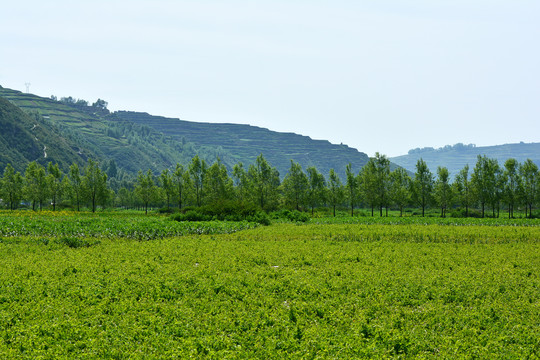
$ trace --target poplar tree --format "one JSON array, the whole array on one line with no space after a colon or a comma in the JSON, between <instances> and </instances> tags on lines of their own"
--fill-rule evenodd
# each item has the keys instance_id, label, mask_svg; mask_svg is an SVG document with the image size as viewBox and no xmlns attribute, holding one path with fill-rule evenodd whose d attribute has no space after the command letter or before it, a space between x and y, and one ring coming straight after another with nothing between
<instances>
[{"instance_id":1,"label":"poplar tree","mask_svg":"<svg viewBox=\"0 0 540 360\"><path fill-rule=\"evenodd\" d=\"M374 184L376 192L376 201L379 206L380 212L381 218L383 214L383 207L387 208L386 209L386 216L388 216L388 208L390 201L389 197L390 179L390 161L386 156L381 154L377 152L375 155L375 159L376 179Z\"/></svg>"},{"instance_id":2,"label":"poplar tree","mask_svg":"<svg viewBox=\"0 0 540 360\"><path fill-rule=\"evenodd\" d=\"M159 178L161 186L162 193L166 201L167 207L168 210L170 207L171 198L174 197L175 192L175 188L172 175L171 174L169 170L170 169L164 169L161 173Z\"/></svg>"},{"instance_id":3,"label":"poplar tree","mask_svg":"<svg viewBox=\"0 0 540 360\"><path fill-rule=\"evenodd\" d=\"M342 204L344 196L344 191L343 186L338 174L333 170L335 169L330 169L328 181L328 199L330 203L333 208L333 216L336 217L336 206Z\"/></svg>"},{"instance_id":4,"label":"poplar tree","mask_svg":"<svg viewBox=\"0 0 540 360\"><path fill-rule=\"evenodd\" d=\"M400 217L403 216L403 210L404 206L408 204L410 200L410 193L411 179L404 168L399 167L390 173L390 193L389 193L391 201L399 208L400 212Z\"/></svg>"},{"instance_id":5,"label":"poplar tree","mask_svg":"<svg viewBox=\"0 0 540 360\"><path fill-rule=\"evenodd\" d=\"M221 161L219 156L216 161L208 168L204 179L205 183L204 185L205 189L205 197L208 203L213 204L220 203L231 198L233 190L233 185L232 180L229 176L225 165Z\"/></svg>"},{"instance_id":6,"label":"poplar tree","mask_svg":"<svg viewBox=\"0 0 540 360\"><path fill-rule=\"evenodd\" d=\"M138 172L135 188L135 192L144 205L145 210L145 214L148 214L148 208L150 203L155 200L156 192L156 187L154 182L153 175L152 171L149 169L145 175L142 171Z\"/></svg>"},{"instance_id":7,"label":"poplar tree","mask_svg":"<svg viewBox=\"0 0 540 360\"><path fill-rule=\"evenodd\" d=\"M107 175L99 168L98 163L89 158L82 177L82 188L84 197L90 202L92 212L95 212L97 207L98 203L104 203L109 194L107 183Z\"/></svg>"},{"instance_id":8,"label":"poplar tree","mask_svg":"<svg viewBox=\"0 0 540 360\"><path fill-rule=\"evenodd\" d=\"M300 210L300 207L305 203L309 186L308 179L306 175L303 171L301 165L291 160L291 164L290 168L283 181L282 186L284 194L285 202L292 206L297 210Z\"/></svg>"},{"instance_id":9,"label":"poplar tree","mask_svg":"<svg viewBox=\"0 0 540 360\"><path fill-rule=\"evenodd\" d=\"M83 193L83 186L82 179L78 165L74 162L70 167L68 176L69 180L69 191L72 201L76 206L77 211L80 211L80 204Z\"/></svg>"},{"instance_id":10,"label":"poplar tree","mask_svg":"<svg viewBox=\"0 0 540 360\"><path fill-rule=\"evenodd\" d=\"M48 173L47 177L47 181L49 189L49 193L51 198L53 207L53 211L55 211L58 200L62 194L63 190L61 178L62 178L62 173L58 165L49 161L47 169Z\"/></svg>"},{"instance_id":11,"label":"poplar tree","mask_svg":"<svg viewBox=\"0 0 540 360\"><path fill-rule=\"evenodd\" d=\"M262 210L271 209L277 204L278 196L278 190L280 183L279 176L279 172L269 164L261 153L257 158L254 164L250 165L248 172L248 174L250 185L251 195L255 202Z\"/></svg>"},{"instance_id":12,"label":"poplar tree","mask_svg":"<svg viewBox=\"0 0 540 360\"><path fill-rule=\"evenodd\" d=\"M508 217L513 219L514 215L514 207L517 201L519 193L520 185L519 168L519 164L515 158L511 158L506 160L504 164L503 181L503 197L504 201L507 205L508 209Z\"/></svg>"},{"instance_id":13,"label":"poplar tree","mask_svg":"<svg viewBox=\"0 0 540 360\"><path fill-rule=\"evenodd\" d=\"M539 187L540 177L537 165L528 158L524 163L519 166L519 173L521 178L522 188L522 198L524 203L526 207L526 217L527 215L527 207L528 209L528 216L532 219L532 211L533 205L536 201L539 195Z\"/></svg>"},{"instance_id":14,"label":"poplar tree","mask_svg":"<svg viewBox=\"0 0 540 360\"><path fill-rule=\"evenodd\" d=\"M354 208L357 202L358 198L358 189L359 181L357 177L353 172L351 163L348 163L346 167L346 186L347 196L351 211L351 216L354 216Z\"/></svg>"},{"instance_id":15,"label":"poplar tree","mask_svg":"<svg viewBox=\"0 0 540 360\"><path fill-rule=\"evenodd\" d=\"M189 175L181 164L177 163L173 176L172 180L173 182L173 186L175 190L174 195L177 201L178 209L182 209L182 206L188 194L187 189L189 186Z\"/></svg>"},{"instance_id":16,"label":"poplar tree","mask_svg":"<svg viewBox=\"0 0 540 360\"><path fill-rule=\"evenodd\" d=\"M370 158L366 164L361 170L359 176L361 188L362 196L363 198L371 209L371 216L374 217L374 209L377 205L377 198L378 200L377 191L377 169L374 158Z\"/></svg>"},{"instance_id":17,"label":"poplar tree","mask_svg":"<svg viewBox=\"0 0 540 360\"><path fill-rule=\"evenodd\" d=\"M457 197L461 206L465 207L465 217L469 217L469 208L473 203L473 195L471 185L471 181L469 175L469 165L467 164L456 176L456 178L453 184L455 191Z\"/></svg>"},{"instance_id":18,"label":"poplar tree","mask_svg":"<svg viewBox=\"0 0 540 360\"><path fill-rule=\"evenodd\" d=\"M323 175L314 167L309 167L306 169L308 180L308 191L307 195L309 206L310 204L312 216L314 213L314 207L318 206L324 202L325 198L325 193L326 181Z\"/></svg>"},{"instance_id":19,"label":"poplar tree","mask_svg":"<svg viewBox=\"0 0 540 360\"><path fill-rule=\"evenodd\" d=\"M425 217L425 208L431 203L432 197L433 184L434 184L433 176L426 163L421 157L417 162L416 167L416 171L413 183L413 197L417 203L421 206L422 210L422 216Z\"/></svg>"},{"instance_id":20,"label":"poplar tree","mask_svg":"<svg viewBox=\"0 0 540 360\"><path fill-rule=\"evenodd\" d=\"M437 179L435 183L435 197L439 206L441 209L441 217L446 217L446 211L448 206L451 202L452 198L452 188L450 182L449 170L445 167L440 167L440 165L437 169Z\"/></svg>"},{"instance_id":21,"label":"poplar tree","mask_svg":"<svg viewBox=\"0 0 540 360\"><path fill-rule=\"evenodd\" d=\"M29 163L26 169L25 174L25 181L24 192L26 197L32 202L32 207L34 211L36 208L36 204L39 204L40 211L42 209L44 201L48 198L48 189L45 169L39 164L34 161Z\"/></svg>"},{"instance_id":22,"label":"poplar tree","mask_svg":"<svg viewBox=\"0 0 540 360\"><path fill-rule=\"evenodd\" d=\"M0 182L0 195L8 204L8 208L11 210L15 210L20 202L22 198L23 192L23 179L21 173L15 171L11 164L8 163L5 168L3 173L3 177Z\"/></svg>"},{"instance_id":23,"label":"poplar tree","mask_svg":"<svg viewBox=\"0 0 540 360\"><path fill-rule=\"evenodd\" d=\"M201 160L197 154L195 157L193 157L188 169L195 192L195 198L197 207L202 205L204 179L206 175L207 167L206 163L204 159Z\"/></svg>"}]
</instances>

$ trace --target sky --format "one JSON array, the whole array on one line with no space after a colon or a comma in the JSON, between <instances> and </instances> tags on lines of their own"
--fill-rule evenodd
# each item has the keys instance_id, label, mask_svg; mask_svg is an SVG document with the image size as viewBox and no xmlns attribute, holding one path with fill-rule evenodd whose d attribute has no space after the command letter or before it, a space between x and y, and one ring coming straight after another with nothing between
<instances>
[{"instance_id":1,"label":"sky","mask_svg":"<svg viewBox=\"0 0 540 360\"><path fill-rule=\"evenodd\" d=\"M248 124L282 132L292 132L353 147L372 156L377 152L391 156L406 154L409 149L471 143L481 146L520 142L540 142L540 0L385 0L329 1L307 0L241 1L103 0L81 1L53 0L27 0L2 4L0 15L0 86L26 91L25 83L30 83L30 93L42 96L72 97L93 102L99 98L107 100L110 110L130 110L200 122Z\"/></svg>"}]
</instances>

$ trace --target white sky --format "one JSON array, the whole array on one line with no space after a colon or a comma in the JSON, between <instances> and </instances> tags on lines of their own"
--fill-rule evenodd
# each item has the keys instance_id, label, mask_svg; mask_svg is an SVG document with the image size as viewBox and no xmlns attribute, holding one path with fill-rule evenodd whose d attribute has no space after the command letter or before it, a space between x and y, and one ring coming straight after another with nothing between
<instances>
[{"instance_id":1,"label":"white sky","mask_svg":"<svg viewBox=\"0 0 540 360\"><path fill-rule=\"evenodd\" d=\"M437 147L460 142L481 145L540 141L540 0L409 0L331 1L301 0L250 1L96 0L88 1L28 0L2 4L0 11L0 86L25 91L25 82L31 82L30 92L43 96L71 96L94 102L98 97L108 101L110 110L131 110L201 122L229 122L256 125L278 131L293 132L348 145L372 155L377 151L392 156L404 154L411 148L430 146Z\"/></svg>"}]
</instances>

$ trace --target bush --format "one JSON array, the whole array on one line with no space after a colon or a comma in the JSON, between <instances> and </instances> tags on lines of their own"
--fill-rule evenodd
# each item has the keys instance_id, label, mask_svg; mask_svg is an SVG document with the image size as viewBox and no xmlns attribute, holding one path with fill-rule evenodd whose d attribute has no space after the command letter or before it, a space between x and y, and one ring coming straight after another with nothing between
<instances>
[{"instance_id":1,"label":"bush","mask_svg":"<svg viewBox=\"0 0 540 360\"><path fill-rule=\"evenodd\" d=\"M268 215L264 212L260 211L261 212L258 212L254 215L248 218L247 220L251 222L255 222L265 226L269 226L271 223L271 221Z\"/></svg>"},{"instance_id":2,"label":"bush","mask_svg":"<svg viewBox=\"0 0 540 360\"><path fill-rule=\"evenodd\" d=\"M172 219L176 221L211 221L213 216L204 214L196 210L190 210L185 213L182 213L173 215Z\"/></svg>"},{"instance_id":3,"label":"bush","mask_svg":"<svg viewBox=\"0 0 540 360\"><path fill-rule=\"evenodd\" d=\"M61 244L65 245L71 248L89 247L91 244L87 241L79 238L73 237L63 237L57 240L57 242Z\"/></svg>"},{"instance_id":4,"label":"bush","mask_svg":"<svg viewBox=\"0 0 540 360\"><path fill-rule=\"evenodd\" d=\"M293 222L306 222L310 220L310 218L309 214L295 210L292 211L285 209L278 211L272 213L272 217L276 219L282 219L287 220Z\"/></svg>"}]
</instances>

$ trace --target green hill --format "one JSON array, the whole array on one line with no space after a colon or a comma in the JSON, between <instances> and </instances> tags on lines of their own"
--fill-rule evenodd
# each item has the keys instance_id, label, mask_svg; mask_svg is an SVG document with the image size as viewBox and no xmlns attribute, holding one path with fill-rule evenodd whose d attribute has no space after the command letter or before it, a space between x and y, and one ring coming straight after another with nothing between
<instances>
[{"instance_id":1,"label":"green hill","mask_svg":"<svg viewBox=\"0 0 540 360\"><path fill-rule=\"evenodd\" d=\"M139 170L151 169L155 172L172 167L177 163L186 164L197 154L210 163L214 162L218 156L230 170L235 163L242 162L246 166L252 164L258 155L262 153L272 165L276 167L282 176L286 174L292 160L300 163L305 170L309 166L314 166L326 176L332 167L344 178L345 167L350 162L356 172L369 160L367 155L345 145L336 145L324 140L314 140L308 137L290 133L281 133L258 127L248 125L200 123L150 115L146 113L123 111L111 113L105 109L79 100L59 101L0 87L0 96L26 111L38 114L64 137L76 144L77 152L101 161L109 161L114 160L118 168L129 174L134 174Z\"/></svg>"},{"instance_id":2,"label":"green hill","mask_svg":"<svg viewBox=\"0 0 540 360\"><path fill-rule=\"evenodd\" d=\"M269 162L278 169L281 175L285 175L289 168L291 159L301 164L305 170L309 166L314 166L322 173L327 175L332 167L344 177L345 166L350 162L357 172L369 160L367 155L345 145L336 145L324 140L314 140L309 137L291 133L283 133L271 131L267 129L248 125L204 123L186 121L178 119L153 116L146 113L120 111L115 114L117 119L148 126L168 135L180 143L186 139L195 144L212 148L219 149L218 153L228 154L233 164L240 162L247 164L253 163L258 155L262 153Z\"/></svg>"},{"instance_id":3,"label":"green hill","mask_svg":"<svg viewBox=\"0 0 540 360\"><path fill-rule=\"evenodd\" d=\"M101 162L114 160L118 168L129 174L134 174L139 170L151 169L156 172L168 167L172 167L176 162L184 163L188 161L200 151L206 150L195 147L191 144L179 143L146 126L118 121L114 121L115 115L104 109L86 105L68 104L53 100L0 87L0 95L25 111L38 114L56 128L59 133L76 143L80 152Z\"/></svg>"},{"instance_id":4,"label":"green hill","mask_svg":"<svg viewBox=\"0 0 540 360\"><path fill-rule=\"evenodd\" d=\"M438 166L444 166L448 168L452 176L455 176L467 163L471 169L475 166L478 155L485 155L490 158L494 158L498 160L500 166L503 166L505 161L510 158L514 158L521 163L528 159L530 159L540 167L540 143L517 143L515 144L507 144L494 146L478 147L474 145L469 145L457 144L453 146L449 145L438 149L431 148L415 149L409 151L407 155L400 156L391 158L391 161L401 166L410 171L415 172L416 161L421 158L426 162L432 172L435 173Z\"/></svg>"},{"instance_id":5,"label":"green hill","mask_svg":"<svg viewBox=\"0 0 540 360\"><path fill-rule=\"evenodd\" d=\"M35 161L45 166L49 162L60 163L65 172L71 163L83 164L87 154L80 153L76 143L62 136L56 127L51 125L47 120L38 114L28 114L1 97L0 99L0 169L4 169L9 162L17 170L23 172L28 162Z\"/></svg>"}]
</instances>

